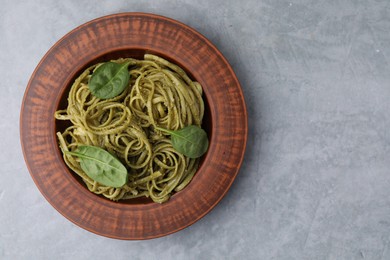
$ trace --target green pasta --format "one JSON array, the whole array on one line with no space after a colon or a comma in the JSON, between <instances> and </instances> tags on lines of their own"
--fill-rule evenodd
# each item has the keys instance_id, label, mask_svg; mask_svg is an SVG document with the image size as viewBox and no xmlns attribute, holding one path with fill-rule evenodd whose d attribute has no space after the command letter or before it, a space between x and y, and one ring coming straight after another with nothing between
<instances>
[{"instance_id":1,"label":"green pasta","mask_svg":"<svg viewBox=\"0 0 390 260\"><path fill-rule=\"evenodd\" d=\"M169 136L155 128L162 128L172 130L177 130L190 125L201 125L204 112L204 105L202 97L202 88L199 83L191 80L181 68L155 55L145 54L144 60L139 60L128 58L110 61L119 64L129 63L128 69L130 76L129 84L122 93L115 97L103 100L96 97L92 94L88 86L91 75L101 64L94 65L85 70L75 81L70 90L68 97L68 105L66 109L55 111L56 120L70 120L71 125L62 132L57 133L60 148L64 151L75 151L79 146L86 145L96 146L104 149L117 157L127 167L129 179L128 183L119 188L105 186L91 179L80 167L79 158L64 153L62 157L71 170L81 177L90 191L104 196L115 201L140 197L144 196L149 197L155 202L160 203L167 201L172 194L183 189L192 179L199 165L199 159L190 159L173 149Z\"/></svg>"}]
</instances>

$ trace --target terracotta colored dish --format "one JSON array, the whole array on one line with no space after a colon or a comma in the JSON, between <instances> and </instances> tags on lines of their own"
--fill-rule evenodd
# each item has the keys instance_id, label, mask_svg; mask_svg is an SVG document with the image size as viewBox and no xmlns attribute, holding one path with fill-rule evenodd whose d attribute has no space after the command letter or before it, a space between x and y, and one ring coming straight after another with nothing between
<instances>
[{"instance_id":1,"label":"terracotta colored dish","mask_svg":"<svg viewBox=\"0 0 390 260\"><path fill-rule=\"evenodd\" d=\"M35 184L53 207L72 222L85 229L100 235L120 239L146 239L160 237L180 230L194 223L210 211L222 198L229 189L239 170L243 159L247 137L247 116L244 98L238 81L231 67L219 51L203 36L190 27L171 19L151 14L137 13L123 13L103 17L89 22L78 27L66 35L53 46L42 59L32 75L27 87L21 108L20 125L21 141L25 160ZM206 112L203 126L208 133L210 141L209 149L198 171L188 187L172 196L170 200L162 205L143 199L125 202L114 202L89 192L82 182L66 166L59 150L55 132L64 128L52 115L58 108L65 107L68 91L75 78L87 67L97 62L123 57L141 58L145 52L159 55L179 65L203 86Z\"/></svg>"}]
</instances>

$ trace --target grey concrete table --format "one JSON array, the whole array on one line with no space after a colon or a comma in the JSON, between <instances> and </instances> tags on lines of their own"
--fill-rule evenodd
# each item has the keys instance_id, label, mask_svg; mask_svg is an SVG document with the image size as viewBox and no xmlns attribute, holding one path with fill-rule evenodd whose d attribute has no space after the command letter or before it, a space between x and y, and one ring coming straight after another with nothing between
<instances>
[{"instance_id":1,"label":"grey concrete table","mask_svg":"<svg viewBox=\"0 0 390 260\"><path fill-rule=\"evenodd\" d=\"M24 1L1 0L0 15L0 130L2 134L0 156L0 259L292 259L390 259L390 2L386 0L309 0L291 1L275 0L225 1L181 0L161 1L140 0L136 1L89 1L85 0L53 1L46 0ZM67 32L85 22L104 15L126 11L141 11L165 15L183 22L205 35L222 51L232 65L242 85L247 103L250 124L248 150L239 175L228 194L212 212L187 229L163 238L146 241L120 241L97 236L72 224L51 207L35 186L24 163L18 135L21 100L30 75L46 51Z\"/></svg>"}]
</instances>

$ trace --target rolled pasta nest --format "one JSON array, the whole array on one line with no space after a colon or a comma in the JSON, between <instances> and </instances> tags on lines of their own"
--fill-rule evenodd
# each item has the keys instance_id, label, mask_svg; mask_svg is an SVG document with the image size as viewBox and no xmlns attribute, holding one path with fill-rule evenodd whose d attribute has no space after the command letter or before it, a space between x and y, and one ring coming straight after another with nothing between
<instances>
[{"instance_id":1,"label":"rolled pasta nest","mask_svg":"<svg viewBox=\"0 0 390 260\"><path fill-rule=\"evenodd\" d=\"M204 110L204 105L202 97L202 87L198 82L192 81L180 67L160 57L146 53L143 60L127 58L111 61L120 64L130 62L129 70L130 76L129 86L118 97L102 100L92 95L88 87L88 83L92 73L100 64L93 65L84 71L75 81L70 90L68 97L68 105L66 109L55 111L56 120L70 120L71 125L62 132L57 133L60 148L65 151L75 151L79 145L89 145L101 147L117 157L127 167L129 178L128 183L119 188L104 186L93 180L81 169L78 158L64 153L63 157L65 162L71 170L81 177L90 191L115 201L135 198L144 196L149 197L155 202L162 203L168 200L173 193L182 190L192 179L199 165L199 159L190 159L179 153L172 147L169 137L155 129L156 126L172 130L177 130L189 125L201 126Z\"/></svg>"}]
</instances>

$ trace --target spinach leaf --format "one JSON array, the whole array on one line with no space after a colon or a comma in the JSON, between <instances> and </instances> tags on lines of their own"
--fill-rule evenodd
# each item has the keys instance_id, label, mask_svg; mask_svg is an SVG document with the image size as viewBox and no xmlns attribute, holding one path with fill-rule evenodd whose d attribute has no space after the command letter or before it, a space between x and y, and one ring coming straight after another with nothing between
<instances>
[{"instance_id":1,"label":"spinach leaf","mask_svg":"<svg viewBox=\"0 0 390 260\"><path fill-rule=\"evenodd\" d=\"M98 67L93 73L90 79L88 84L89 88L93 95L101 99L107 99L115 97L122 93L127 86L129 81L130 76L128 70L129 62L121 64L116 63L112 62L106 62Z\"/></svg>"},{"instance_id":2,"label":"spinach leaf","mask_svg":"<svg viewBox=\"0 0 390 260\"><path fill-rule=\"evenodd\" d=\"M84 145L78 147L75 152L63 151L66 154L72 155L80 158L80 166L89 177L101 184L112 187L120 187L127 183L128 179L128 174L127 170L123 164L115 157L105 150L101 148L93 146Z\"/></svg>"},{"instance_id":3,"label":"spinach leaf","mask_svg":"<svg viewBox=\"0 0 390 260\"><path fill-rule=\"evenodd\" d=\"M191 125L175 131L173 130L168 130L160 127L156 127L156 129L171 135L171 139L172 145L177 151L190 158L197 158L203 155L207 151L209 143L208 138L206 133L203 129L195 125Z\"/></svg>"}]
</instances>

